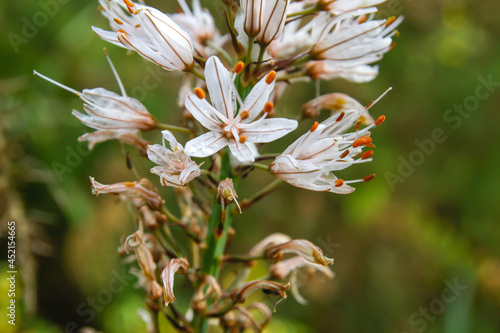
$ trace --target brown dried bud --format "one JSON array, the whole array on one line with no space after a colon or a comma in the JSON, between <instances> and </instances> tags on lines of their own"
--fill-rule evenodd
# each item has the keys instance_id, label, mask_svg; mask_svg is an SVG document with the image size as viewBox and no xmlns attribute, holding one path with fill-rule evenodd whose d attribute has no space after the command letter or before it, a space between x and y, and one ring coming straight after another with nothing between
<instances>
[{"instance_id":1,"label":"brown dried bud","mask_svg":"<svg viewBox=\"0 0 500 333\"><path fill-rule=\"evenodd\" d=\"M177 273L185 274L189 270L190 266L186 258L175 258L170 261L161 274L162 282L163 280L164 293L164 297L165 305L167 306L175 301L175 298L173 290L174 284L174 275Z\"/></svg>"},{"instance_id":2,"label":"brown dried bud","mask_svg":"<svg viewBox=\"0 0 500 333\"><path fill-rule=\"evenodd\" d=\"M283 284L276 282L264 280L259 280L250 282L238 289L232 292L231 297L235 302L239 303L243 303L248 296L255 291L260 289L267 293L280 295L283 300L287 298L286 291L290 289L290 283Z\"/></svg>"}]
</instances>

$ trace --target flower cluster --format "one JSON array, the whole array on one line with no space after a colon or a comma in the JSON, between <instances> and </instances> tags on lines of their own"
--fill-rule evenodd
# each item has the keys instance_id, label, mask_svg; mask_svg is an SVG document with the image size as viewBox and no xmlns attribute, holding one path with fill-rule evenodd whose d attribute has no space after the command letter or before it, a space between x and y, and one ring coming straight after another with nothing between
<instances>
[{"instance_id":1,"label":"flower cluster","mask_svg":"<svg viewBox=\"0 0 500 333\"><path fill-rule=\"evenodd\" d=\"M279 98L296 81L343 79L358 83L373 80L380 69L373 64L394 48L393 38L402 18L379 18L374 6L386 0L222 0L226 24L216 25L213 16L196 0L189 4L184 0L178 0L181 12L169 14L147 5L126 0L99 0L101 13L109 23L109 30L96 27L91 28L103 40L130 51L164 69L184 75L180 97L179 124L162 123L163 116L159 111L153 116L139 100L128 97L112 63L105 54L121 88L121 96L103 88L85 89L80 93L36 72L41 77L75 94L82 99L85 113L73 111L73 115L85 125L96 130L79 138L88 141L90 149L98 142L117 140L135 147L140 154L147 157L151 173L159 177L158 184L172 188L178 199L180 217L170 210L172 200L165 202L153 182L146 179L103 185L91 178L93 194L106 193L116 195L134 207L138 230L125 239L120 254L139 263L131 272L139 277L138 286L146 290L146 300L151 316L142 316L156 330L158 313L163 313L177 330L206 332L209 326L216 323L228 331L240 331L249 328L260 332L272 316L265 300L282 301L289 291L301 304L306 302L297 290L317 272L330 279L335 276L328 266L334 264L317 245L303 239L292 239L284 234L271 234L243 255L226 253L226 243L237 233L231 226L233 218L285 184L309 190L348 194L354 191L353 183L370 181L374 174L354 181L340 178L340 171L356 164L372 161L374 149L370 131L384 122L385 116L372 117L370 110L384 94L365 106L350 96L336 91L317 96L300 107L283 107ZM274 181L252 196L238 200L238 190L256 168L275 176ZM194 287L189 311L183 313L175 308L174 281L177 275L185 275ZM229 287L223 288L219 282L227 262L243 265ZM265 279L247 280L248 274L259 260L268 262L268 274ZM266 144L283 138L292 143L284 150L274 154L266 152ZM142 131L161 131L162 144L152 144L143 138ZM260 301L250 303L246 301L249 295L262 290ZM323 109L330 110L330 115L319 120ZM186 234L183 238L172 232L174 228ZM190 246L179 245L187 236ZM294 142L290 137L296 132L300 132Z\"/></svg>"}]
</instances>

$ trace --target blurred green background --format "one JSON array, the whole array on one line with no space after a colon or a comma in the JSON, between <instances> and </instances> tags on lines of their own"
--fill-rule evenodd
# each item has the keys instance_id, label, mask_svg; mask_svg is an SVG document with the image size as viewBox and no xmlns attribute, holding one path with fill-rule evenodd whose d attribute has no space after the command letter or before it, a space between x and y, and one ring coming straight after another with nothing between
<instances>
[{"instance_id":1,"label":"blurred green background","mask_svg":"<svg viewBox=\"0 0 500 333\"><path fill-rule=\"evenodd\" d=\"M379 177L367 184L358 184L356 192L348 196L310 192L288 186L239 217L234 225L237 232L230 251L241 254L271 232L284 232L295 238L307 238L322 247L327 255L335 258L335 280L309 282L300 289L310 304L302 307L291 297L279 305L268 332L406 332L487 333L500 331L500 229L498 129L500 116L500 74L500 46L499 1L407 0L391 1L380 7L384 16L405 15L396 48L381 61L379 78L367 84L353 84L340 80L321 84L321 92L346 92L365 105L391 85L395 88L371 110L374 117L384 113L388 120L373 132L376 148L373 162L350 168L340 175L345 179L361 178L373 172ZM99 143L91 154L75 139L88 130L71 115L72 108L81 110L81 102L69 93L31 75L33 68L77 90L101 86L118 92L118 88L101 50L106 45L130 95L139 98L158 119L177 124L181 116L175 99L181 76L164 72L143 60L101 40L90 29L91 25L107 28L107 22L97 13L97 1L56 0L26 1L0 1L1 49L0 62L1 154L0 209L2 234L9 219L17 222L17 264L23 267L18 277L17 326L8 325L4 314L7 304L6 261L0 263L0 332L62 332L88 325L105 332L145 332L145 325L135 313L143 306L142 291L133 289L134 280L125 274L116 251L122 237L133 232L134 224L124 205L111 197L90 195L89 174L104 183L132 180L135 176L128 171L118 142ZM279 108L289 114L298 113L302 104L314 97L314 84L299 84L287 92ZM88 301L98 295L117 274L123 278L123 289L92 314ZM240 184L240 198L244 198L273 179L258 170ZM130 149L132 161L145 176L151 165ZM147 1L161 10L174 11L177 6L174 1ZM188 304L179 282L176 291L180 308ZM173 198L172 190L161 189L166 200ZM159 143L159 133L152 133L147 139ZM210 8L218 8L217 2L201 1ZM7 239L1 238L3 259ZM447 292L453 283L459 287Z\"/></svg>"}]
</instances>

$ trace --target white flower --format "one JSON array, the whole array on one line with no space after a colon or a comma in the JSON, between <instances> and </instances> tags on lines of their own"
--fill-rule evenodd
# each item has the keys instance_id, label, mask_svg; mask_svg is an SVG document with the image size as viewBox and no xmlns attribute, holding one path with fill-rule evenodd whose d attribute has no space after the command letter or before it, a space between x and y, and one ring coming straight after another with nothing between
<instances>
[{"instance_id":1,"label":"white flower","mask_svg":"<svg viewBox=\"0 0 500 333\"><path fill-rule=\"evenodd\" d=\"M316 191L327 191L340 194L350 194L355 189L347 184L363 181L369 181L375 177L371 175L359 180L343 181L330 172L344 169L354 164L371 161L372 149L363 153L362 147L374 147L371 140L369 131L372 127L380 125L386 117L381 116L370 126L352 133L344 133L344 131L353 126L363 114L367 110L377 102L385 93L362 111L354 110L343 111L338 115L334 115L320 124L316 122L310 130L293 143L270 164L270 172L276 177L298 187ZM359 159L354 158L361 154Z\"/></svg>"},{"instance_id":2,"label":"white flower","mask_svg":"<svg viewBox=\"0 0 500 333\"><path fill-rule=\"evenodd\" d=\"M289 4L289 0L265 0L264 4L262 20L262 28L259 33L256 37L256 41L264 45L268 45L272 40L279 38L283 31L285 25L287 10Z\"/></svg>"},{"instance_id":3,"label":"white flower","mask_svg":"<svg viewBox=\"0 0 500 333\"><path fill-rule=\"evenodd\" d=\"M262 27L262 22L264 7L264 0L241 0L240 4L242 11L244 19L243 23L243 27L245 32L248 36L253 37L257 36L260 32Z\"/></svg>"},{"instance_id":4,"label":"white flower","mask_svg":"<svg viewBox=\"0 0 500 333\"><path fill-rule=\"evenodd\" d=\"M194 60L193 56L194 50L193 43L189 34L182 29L170 18L155 8L133 3L131 1L125 0L126 6L132 16L125 21L118 19L112 21L121 28L116 32L108 31L98 28L92 27L95 33L103 39L124 47L138 52L142 57L171 71L180 70L184 71L189 70L194 66ZM116 5L110 6L109 9L104 11L107 17L121 9ZM114 24L112 28L117 28Z\"/></svg>"},{"instance_id":5,"label":"white flower","mask_svg":"<svg viewBox=\"0 0 500 333\"><path fill-rule=\"evenodd\" d=\"M140 136L140 131L148 131L157 127L157 120L149 113L144 105L136 99L127 96L122 83L112 63L107 54L106 57L121 89L122 95L120 95L102 88L84 89L81 93L47 77L35 71L35 74L54 84L79 96L84 102L83 106L86 114L73 110L72 114L84 124L96 130L95 132L85 134L77 139L80 141L88 141L90 150L97 143L113 139L135 146L143 156L146 154L147 141Z\"/></svg>"},{"instance_id":6,"label":"white flower","mask_svg":"<svg viewBox=\"0 0 500 333\"><path fill-rule=\"evenodd\" d=\"M187 142L185 151L188 155L196 157L204 157L212 155L228 145L232 154L241 162L254 162L254 157L251 150L247 143L261 143L270 142L282 137L297 127L297 121L281 118L266 119L267 113L272 107L272 103L268 102L269 96L274 86L276 73L272 72L258 82L239 107L240 111L236 114L236 101L233 83L229 71L225 68L217 57L213 56L207 60L205 70L206 82L213 106L209 104L205 98L205 93L199 88L195 89L195 94L190 93L186 96L185 107L200 123L211 131Z\"/></svg>"},{"instance_id":7,"label":"white flower","mask_svg":"<svg viewBox=\"0 0 500 333\"><path fill-rule=\"evenodd\" d=\"M147 150L148 158L159 166L153 167L150 171L160 177L161 184L165 186L182 187L192 180L200 175L200 168L184 151L183 146L179 144L171 132L167 130L162 131L163 139L163 145L156 144L154 145L150 145ZM165 140L169 142L171 150L165 147Z\"/></svg>"},{"instance_id":8,"label":"white flower","mask_svg":"<svg viewBox=\"0 0 500 333\"><path fill-rule=\"evenodd\" d=\"M327 61L309 61L305 67L308 76L315 80L321 79L325 80L329 80L337 78L341 78L352 82L361 83L372 81L379 74L378 66L363 65L352 67L348 67L346 68L334 65Z\"/></svg>"},{"instance_id":9,"label":"white flower","mask_svg":"<svg viewBox=\"0 0 500 333\"><path fill-rule=\"evenodd\" d=\"M382 3L388 0L320 0L316 2L326 10L336 15L346 12L362 8L373 6Z\"/></svg>"},{"instance_id":10,"label":"white flower","mask_svg":"<svg viewBox=\"0 0 500 333\"><path fill-rule=\"evenodd\" d=\"M394 30L402 20L402 16L397 20L392 18L388 20L372 20L376 8L369 8L347 13L334 17L324 12L318 15L312 30L312 38L315 42L309 53L314 60L324 60L331 66L344 69L347 68L354 68L375 62L382 59L384 53L388 52L391 48L392 41L391 37L395 34ZM370 17L366 17L367 13Z\"/></svg>"},{"instance_id":11,"label":"white flower","mask_svg":"<svg viewBox=\"0 0 500 333\"><path fill-rule=\"evenodd\" d=\"M192 0L192 12L190 9L185 0L178 0L179 4L184 12L170 15L171 19L176 23L193 38L196 51L205 57L209 55L210 49L206 47L207 41L211 41L218 45L222 43L223 40L215 26L214 19L208 10L202 8L200 4L200 0Z\"/></svg>"}]
</instances>

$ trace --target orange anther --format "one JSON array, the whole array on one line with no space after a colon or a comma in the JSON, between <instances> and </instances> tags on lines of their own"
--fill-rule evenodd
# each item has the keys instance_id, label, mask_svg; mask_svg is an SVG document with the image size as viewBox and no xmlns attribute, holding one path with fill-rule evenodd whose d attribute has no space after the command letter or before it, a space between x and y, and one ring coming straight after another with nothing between
<instances>
[{"instance_id":1,"label":"orange anther","mask_svg":"<svg viewBox=\"0 0 500 333\"><path fill-rule=\"evenodd\" d=\"M117 18L113 18L113 21L119 25L123 25L123 22Z\"/></svg>"},{"instance_id":2,"label":"orange anther","mask_svg":"<svg viewBox=\"0 0 500 333\"><path fill-rule=\"evenodd\" d=\"M203 99L207 96L206 95L203 89L199 88L198 86L194 91L196 95L199 99Z\"/></svg>"},{"instance_id":3,"label":"orange anther","mask_svg":"<svg viewBox=\"0 0 500 333\"><path fill-rule=\"evenodd\" d=\"M366 146L364 147L375 148L375 145L372 143L368 143L364 145Z\"/></svg>"},{"instance_id":4,"label":"orange anther","mask_svg":"<svg viewBox=\"0 0 500 333\"><path fill-rule=\"evenodd\" d=\"M140 24L137 24L133 27L138 28L140 27Z\"/></svg>"},{"instance_id":5,"label":"orange anther","mask_svg":"<svg viewBox=\"0 0 500 333\"><path fill-rule=\"evenodd\" d=\"M318 128L319 124L318 122L314 122L313 126L311 127L310 132L313 132Z\"/></svg>"},{"instance_id":6,"label":"orange anther","mask_svg":"<svg viewBox=\"0 0 500 333\"><path fill-rule=\"evenodd\" d=\"M235 65L233 69L233 70L236 74L240 74L243 70L245 65L244 64L242 61L238 61Z\"/></svg>"},{"instance_id":7,"label":"orange anther","mask_svg":"<svg viewBox=\"0 0 500 333\"><path fill-rule=\"evenodd\" d=\"M346 112L342 111L336 120L336 122L338 122L342 120L345 115L345 113Z\"/></svg>"},{"instance_id":8,"label":"orange anther","mask_svg":"<svg viewBox=\"0 0 500 333\"><path fill-rule=\"evenodd\" d=\"M129 0L123 0L123 1L127 7L133 7L136 5L133 3Z\"/></svg>"},{"instance_id":9,"label":"orange anther","mask_svg":"<svg viewBox=\"0 0 500 333\"><path fill-rule=\"evenodd\" d=\"M345 182L341 179L337 179L335 182L335 187L341 187L344 183Z\"/></svg>"},{"instance_id":10,"label":"orange anther","mask_svg":"<svg viewBox=\"0 0 500 333\"><path fill-rule=\"evenodd\" d=\"M395 48L396 44L396 43L394 40L389 47L388 52L393 50Z\"/></svg>"},{"instance_id":11,"label":"orange anther","mask_svg":"<svg viewBox=\"0 0 500 333\"><path fill-rule=\"evenodd\" d=\"M366 22L367 18L367 16L365 15L363 15L359 18L358 23L360 24Z\"/></svg>"},{"instance_id":12,"label":"orange anther","mask_svg":"<svg viewBox=\"0 0 500 333\"><path fill-rule=\"evenodd\" d=\"M241 143L243 143L247 140L247 136L245 135L241 135L239 139L240 144Z\"/></svg>"},{"instance_id":13,"label":"orange anther","mask_svg":"<svg viewBox=\"0 0 500 333\"><path fill-rule=\"evenodd\" d=\"M124 30L120 29L117 31L124 34L127 34Z\"/></svg>"},{"instance_id":14,"label":"orange anther","mask_svg":"<svg viewBox=\"0 0 500 333\"><path fill-rule=\"evenodd\" d=\"M267 84L271 84L275 79L277 74L275 71L271 71L271 73L270 71L266 77L265 81Z\"/></svg>"},{"instance_id":15,"label":"orange anther","mask_svg":"<svg viewBox=\"0 0 500 333\"><path fill-rule=\"evenodd\" d=\"M249 111L245 110L240 113L240 117L241 119L245 119L249 117Z\"/></svg>"},{"instance_id":16,"label":"orange anther","mask_svg":"<svg viewBox=\"0 0 500 333\"><path fill-rule=\"evenodd\" d=\"M384 122L386 117L383 115L382 115L375 121L375 125L377 126L381 125Z\"/></svg>"},{"instance_id":17,"label":"orange anther","mask_svg":"<svg viewBox=\"0 0 500 333\"><path fill-rule=\"evenodd\" d=\"M372 141L373 140L369 137L361 137L353 142L352 147L355 148L356 148L363 145L366 146L366 145L371 143Z\"/></svg>"},{"instance_id":18,"label":"orange anther","mask_svg":"<svg viewBox=\"0 0 500 333\"><path fill-rule=\"evenodd\" d=\"M363 179L364 182L367 182L375 178L375 174L371 174L373 175L370 175L364 178Z\"/></svg>"},{"instance_id":19,"label":"orange anther","mask_svg":"<svg viewBox=\"0 0 500 333\"><path fill-rule=\"evenodd\" d=\"M386 24L386 27L390 26L396 19L395 16L391 16L393 17L389 17L387 20L385 26Z\"/></svg>"},{"instance_id":20,"label":"orange anther","mask_svg":"<svg viewBox=\"0 0 500 333\"><path fill-rule=\"evenodd\" d=\"M355 126L355 130L358 131L359 130L361 126L361 122L358 121Z\"/></svg>"},{"instance_id":21,"label":"orange anther","mask_svg":"<svg viewBox=\"0 0 500 333\"><path fill-rule=\"evenodd\" d=\"M267 113L271 112L272 111L274 107L273 103L268 101L265 105L263 111Z\"/></svg>"},{"instance_id":22,"label":"orange anther","mask_svg":"<svg viewBox=\"0 0 500 333\"><path fill-rule=\"evenodd\" d=\"M344 151L340 156L340 158L343 158L347 156L350 152L348 149Z\"/></svg>"},{"instance_id":23,"label":"orange anther","mask_svg":"<svg viewBox=\"0 0 500 333\"><path fill-rule=\"evenodd\" d=\"M370 150L365 152L361 155L361 159L363 160L368 158L372 156L374 152L372 151L374 150Z\"/></svg>"},{"instance_id":24,"label":"orange anther","mask_svg":"<svg viewBox=\"0 0 500 333\"><path fill-rule=\"evenodd\" d=\"M132 187L135 186L135 183L131 182L125 182L124 185L128 187Z\"/></svg>"}]
</instances>

